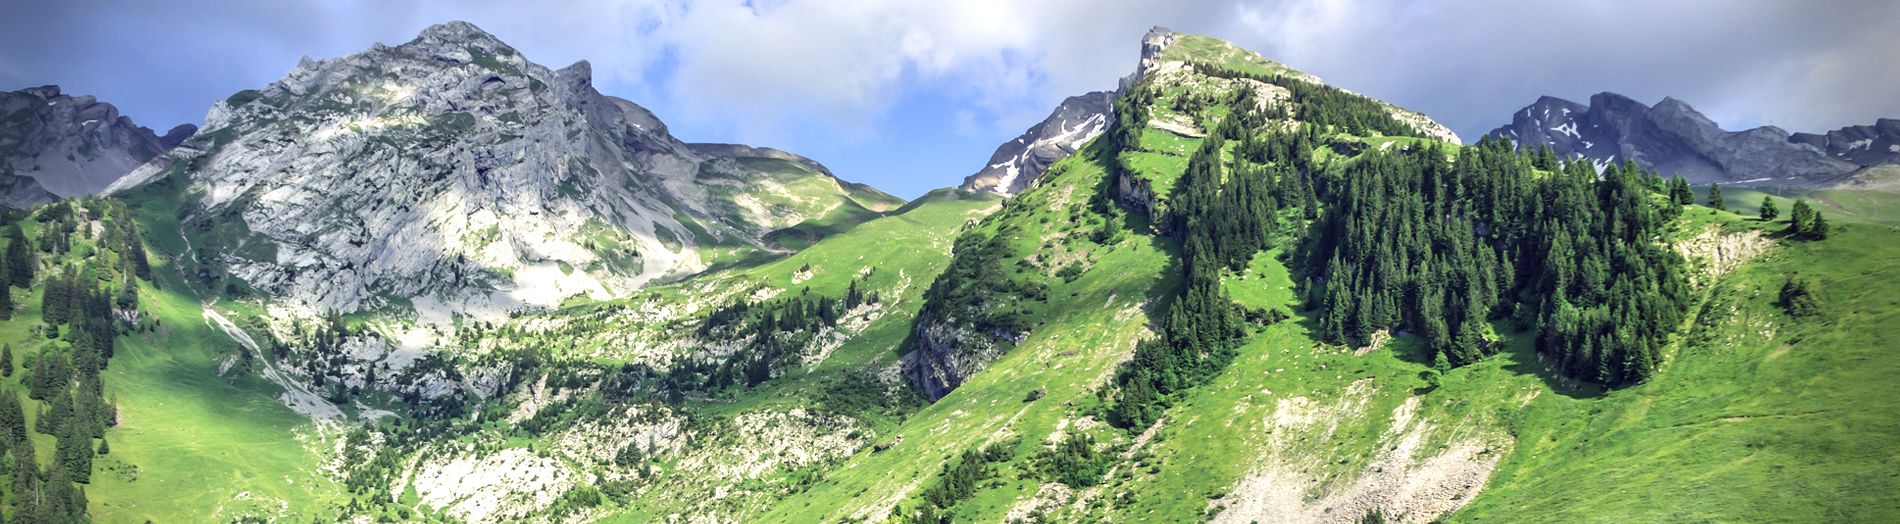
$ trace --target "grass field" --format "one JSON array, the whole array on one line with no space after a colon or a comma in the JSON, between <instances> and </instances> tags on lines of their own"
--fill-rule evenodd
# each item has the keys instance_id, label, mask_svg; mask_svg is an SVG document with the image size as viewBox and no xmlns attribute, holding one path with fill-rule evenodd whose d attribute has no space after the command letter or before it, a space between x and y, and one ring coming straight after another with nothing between
<instances>
[{"instance_id":1,"label":"grass field","mask_svg":"<svg viewBox=\"0 0 1900 524\"><path fill-rule=\"evenodd\" d=\"M117 351L102 374L107 394L118 406L119 425L106 431L111 453L97 457L91 483L85 487L95 522L231 521L246 518L297 520L336 518L328 510L337 489L324 472L316 449L325 444L312 423L277 401L278 387L253 374L236 370L220 374L220 362L237 354L238 346L203 321L201 306L163 260L152 268L160 287L140 283L140 310L156 327L149 332L132 332L118 337ZM41 324L39 290L14 290L17 308L12 319L0 323L0 338L13 346L17 364L51 344L66 344L28 333ZM48 461L54 448L52 438L34 432L36 447ZM23 392L24 368L0 383ZM38 402L27 400L27 413L31 418ZM78 263L76 256L67 255L57 263Z\"/></svg>"}]
</instances>

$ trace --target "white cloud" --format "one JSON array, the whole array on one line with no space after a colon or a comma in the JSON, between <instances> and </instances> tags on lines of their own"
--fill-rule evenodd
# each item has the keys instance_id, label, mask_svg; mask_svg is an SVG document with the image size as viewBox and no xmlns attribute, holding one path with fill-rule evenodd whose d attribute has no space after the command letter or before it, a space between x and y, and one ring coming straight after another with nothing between
<instances>
[{"instance_id":1,"label":"white cloud","mask_svg":"<svg viewBox=\"0 0 1900 524\"><path fill-rule=\"evenodd\" d=\"M0 79L20 85L60 82L121 101L132 114L143 104L171 104L152 112L201 114L208 101L276 78L301 55L336 56L366 47L370 41L401 42L425 25L453 19L468 19L523 49L531 58L554 67L589 58L605 91L657 107L674 124L712 131L709 139L779 138L788 129L847 137L873 135L880 118L917 91L935 92L981 128L1015 131L1033 122L1064 96L1110 87L1133 67L1137 40L1150 24L1220 36L1346 87L1423 111L1469 135L1501 122L1516 108L1546 93L1578 99L1605 89L1653 101L1667 94L1690 101L1727 125L1771 123L1809 131L1900 114L1900 100L1888 92L1900 70L1899 2L1851 0L1826 5L1710 0L1675 2L1597 1L1571 2L1351 0L1034 1L794 0L586 0L543 2L425 0L409 3L350 0L317 4L189 1L162 4L121 0L81 6L58 2L22 6L0 28ZM74 41L58 31L79 25L98 26L97 37ZM172 86L159 93L128 77Z\"/></svg>"}]
</instances>

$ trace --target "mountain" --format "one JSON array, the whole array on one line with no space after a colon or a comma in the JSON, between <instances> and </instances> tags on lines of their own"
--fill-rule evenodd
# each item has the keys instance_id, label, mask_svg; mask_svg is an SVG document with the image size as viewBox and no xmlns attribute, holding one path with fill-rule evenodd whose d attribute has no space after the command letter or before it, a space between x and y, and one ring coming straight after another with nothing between
<instances>
[{"instance_id":1,"label":"mountain","mask_svg":"<svg viewBox=\"0 0 1900 524\"><path fill-rule=\"evenodd\" d=\"M1113 92L1099 91L1067 98L1045 119L1031 127L1021 135L997 148L984 168L966 178L960 187L967 191L988 191L1006 195L1018 193L1045 172L1050 164L1069 155L1103 132L1112 116Z\"/></svg>"},{"instance_id":2,"label":"mountain","mask_svg":"<svg viewBox=\"0 0 1900 524\"><path fill-rule=\"evenodd\" d=\"M64 95L58 86L49 85L0 93L0 113L5 115L0 124L0 180L1 204L11 207L24 207L62 197L96 194L140 165L174 147L197 130L190 124L179 125L161 136L119 114L118 108L89 96Z\"/></svg>"},{"instance_id":3,"label":"mountain","mask_svg":"<svg viewBox=\"0 0 1900 524\"><path fill-rule=\"evenodd\" d=\"M1795 133L1789 137L1789 141L1819 149L1836 158L1864 166L1900 164L1900 119L1881 118L1873 125L1849 126L1823 134Z\"/></svg>"},{"instance_id":4,"label":"mountain","mask_svg":"<svg viewBox=\"0 0 1900 524\"><path fill-rule=\"evenodd\" d=\"M1128 89L1140 88L1166 100L1133 115L1102 114L1104 120L1137 118L1120 124L1125 128L1142 129L1138 143L1126 144L1117 155L1124 176L1113 178L1113 195L1101 194L1147 213L1157 224L1169 220L1169 202L1190 156L1220 120L1218 112L1230 97L1245 96L1260 108L1277 108L1281 125L1295 126L1332 115L1301 117L1302 110L1320 110L1321 102L1308 100L1347 100L1369 115L1365 120L1382 119L1393 126L1385 131L1361 130L1341 133L1340 140L1386 139L1402 128L1416 137L1456 144L1458 138L1449 129L1423 115L1327 85L1318 79L1221 40L1155 27L1142 38L1136 70L1124 79L1115 97L1128 97ZM981 273L982 266L995 261L973 261L969 264L954 264L939 283L945 296L962 299L933 301L921 312L913 333L915 345L905 357L905 376L929 399L941 398L1024 339L1025 331L996 312L1015 310L1026 297L998 291L1013 287L1007 280ZM1007 173L994 181L972 177L963 185L1005 193L1018 192L1029 183ZM1004 145L992 159L991 167L1015 168L1019 145L1033 142L1021 138ZM984 246L959 244L960 262L976 251L995 254ZM1069 265L1073 254L1053 255L1049 264ZM1024 137L1044 135L1048 120ZM1017 172L1033 177L1042 175L1045 168ZM1062 117L1073 98L1051 118ZM1047 148L1052 157L1066 148ZM1061 269L1053 265L1041 269L1051 272Z\"/></svg>"},{"instance_id":5,"label":"mountain","mask_svg":"<svg viewBox=\"0 0 1900 524\"><path fill-rule=\"evenodd\" d=\"M1546 95L1513 115L1512 122L1491 131L1485 136L1509 139L1523 147L1549 147L1562 158L1584 158L1601 166L1627 160L1669 176L1682 176L1699 185L1714 182L1748 185L1818 187L1831 185L1848 177L1864 166L1829 154L1807 140L1770 126L1735 132L1726 131L1681 100L1666 98L1652 107L1616 93L1604 92L1591 96L1589 106Z\"/></svg>"},{"instance_id":6,"label":"mountain","mask_svg":"<svg viewBox=\"0 0 1900 524\"><path fill-rule=\"evenodd\" d=\"M1113 118L1113 101L1120 90L1092 92L1067 98L1047 117L1016 138L999 146L983 169L965 178L960 188L966 191L988 191L1006 195L1016 194L1039 178L1051 164L1073 153L1089 140L1101 135ZM1260 74L1293 76L1314 84L1324 84L1319 78L1284 66L1228 43L1190 35L1181 35L1169 29L1156 26L1143 36L1137 69L1120 82L1124 88L1147 75L1177 70L1188 63L1182 59L1191 53L1216 55L1208 63L1224 66L1261 67ZM1449 129L1418 113L1387 105L1393 115L1416 125L1430 136L1456 142L1457 136ZM1185 50L1174 47L1176 40L1184 38L1190 42Z\"/></svg>"},{"instance_id":7,"label":"mountain","mask_svg":"<svg viewBox=\"0 0 1900 524\"><path fill-rule=\"evenodd\" d=\"M63 199L0 219L0 438L12 467L0 468L0 512L28 521L889 522L1455 522L1896 521L1900 364L1886 342L1900 336L1899 197L1840 187L1773 194L1735 189L1725 211L1687 202L1640 168L1555 159L1493 139L1466 145L1427 117L1335 86L1217 38L1156 29L1141 39L1138 67L1112 94L1104 128L1013 192L941 188L908 202L835 178L820 164L781 150L677 141L649 111L592 90L585 63L550 71L467 24L433 26L415 41L302 65L288 78L216 105L206 129L101 196ZM565 294L573 279L644 279L654 242L678 260L634 289ZM1761 220L1753 204L1820 211L1822 219Z\"/></svg>"},{"instance_id":8,"label":"mountain","mask_svg":"<svg viewBox=\"0 0 1900 524\"><path fill-rule=\"evenodd\" d=\"M210 109L202 131L160 161L147 165L112 187L117 195L175 193L165 199L187 203L184 227L217 240L192 239L197 259L222 267L245 285L319 311L347 312L383 308L408 309L437 320L451 314L552 306L573 295L606 299L723 263L778 250L774 234L808 238L840 231L902 203L867 186L842 182L815 161L776 150L719 144L687 144L670 135L665 124L642 106L594 90L590 65L583 61L556 71L529 61L513 48L471 24L456 22L429 27L412 41L327 60L305 59L284 78L260 89L240 91Z\"/></svg>"}]
</instances>

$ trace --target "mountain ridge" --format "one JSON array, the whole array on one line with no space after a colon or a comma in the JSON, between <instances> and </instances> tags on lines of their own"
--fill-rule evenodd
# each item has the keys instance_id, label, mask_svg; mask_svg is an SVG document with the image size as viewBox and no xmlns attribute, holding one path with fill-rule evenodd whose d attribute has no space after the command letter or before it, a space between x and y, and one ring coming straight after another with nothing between
<instances>
[{"instance_id":1,"label":"mountain ridge","mask_svg":"<svg viewBox=\"0 0 1900 524\"><path fill-rule=\"evenodd\" d=\"M1683 101L1669 96L1651 106L1614 92L1592 94L1587 105L1552 96L1544 96L1513 114L1511 122L1486 133L1487 137L1509 139L1525 148L1549 148L1561 158L1584 158L1600 166L1627 160L1669 176L1682 176L1699 185L1714 182L1771 186L1824 187L1840 183L1871 164L1854 162L1847 158L1845 133L1831 145L1828 137L1796 133L1792 135L1778 127L1764 126L1738 131L1727 131ZM1831 147L1840 151L1830 155L1827 149Z\"/></svg>"},{"instance_id":2,"label":"mountain ridge","mask_svg":"<svg viewBox=\"0 0 1900 524\"><path fill-rule=\"evenodd\" d=\"M55 198L96 194L149 160L165 153L192 135L197 129L193 124L181 124L160 135L125 116L112 104L100 102L94 96L65 94L58 85L47 85L0 93L0 114L6 117L0 124L0 176L11 180L0 203L16 208L50 202Z\"/></svg>"}]
</instances>

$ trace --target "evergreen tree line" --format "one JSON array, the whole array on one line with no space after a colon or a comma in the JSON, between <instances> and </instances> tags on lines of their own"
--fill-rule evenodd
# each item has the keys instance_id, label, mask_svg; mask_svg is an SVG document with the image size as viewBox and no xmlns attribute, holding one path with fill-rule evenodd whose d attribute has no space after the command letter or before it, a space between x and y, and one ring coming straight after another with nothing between
<instances>
[{"instance_id":1,"label":"evergreen tree line","mask_svg":"<svg viewBox=\"0 0 1900 524\"><path fill-rule=\"evenodd\" d=\"M1317 205L1310 149L1320 141L1319 126L1301 126L1290 132L1257 132L1274 120L1285 117L1283 106L1254 104L1251 91L1241 91L1229 100L1231 111L1188 159L1188 163L1169 200L1172 207L1170 234L1180 239L1185 286L1155 323L1161 336L1138 343L1131 359L1118 369L1105 396L1112 399L1108 420L1127 429L1150 426L1180 393L1211 378L1229 365L1246 333L1247 319L1221 288L1222 271L1242 269L1264 247L1289 236L1291 224L1316 213ZM1229 172L1221 157L1230 140L1238 140L1233 149L1236 167ZM1117 120L1110 136L1130 134L1119 127L1145 125L1145 120ZM1116 164L1121 177L1130 172Z\"/></svg>"},{"instance_id":2,"label":"evergreen tree line","mask_svg":"<svg viewBox=\"0 0 1900 524\"><path fill-rule=\"evenodd\" d=\"M1266 242L1266 235L1277 227L1278 206L1272 197L1272 171L1237 174L1231 187L1226 187L1221 157L1225 139L1233 125L1230 119L1216 129L1189 158L1188 164L1170 199L1176 216L1174 233L1182 239L1182 260L1186 282L1182 292L1171 301L1157 324L1161 336L1138 343L1131 359L1118 369L1111 385L1114 400L1109 419L1122 427L1135 428L1153 424L1178 393L1203 382L1221 370L1234 358L1239 341L1246 333L1245 320L1220 285L1221 271L1237 263L1242 264Z\"/></svg>"},{"instance_id":3,"label":"evergreen tree line","mask_svg":"<svg viewBox=\"0 0 1900 524\"><path fill-rule=\"evenodd\" d=\"M771 379L780 370L800 365L815 336L823 330L836 327L846 313L863 305L878 304L882 299L878 292L864 290L868 275L851 281L842 299L816 294L807 287L793 297L777 298L754 304L744 299L716 309L705 317L696 332L704 340L742 343L742 347L722 357L713 359L689 359L669 371L662 381L664 389L675 393L703 389L721 389L739 384L752 387Z\"/></svg>"},{"instance_id":4,"label":"evergreen tree line","mask_svg":"<svg viewBox=\"0 0 1900 524\"><path fill-rule=\"evenodd\" d=\"M1448 162L1444 151L1434 148L1368 155L1327 178L1324 198L1329 204L1303 249L1309 304L1321 310L1320 337L1332 343L1363 343L1375 329L1401 329L1421 335L1440 366L1467 364L1488 354L1487 321L1514 315L1522 323L1539 327L1538 348L1554 359L1558 369L1572 377L1612 385L1640 382L1654 373L1665 339L1682 318L1689 299L1682 258L1658 242L1679 206L1653 204L1648 194L1665 191L1662 180L1627 163L1609 166L1600 176L1588 162L1565 162L1549 175L1534 175L1535 164L1503 140L1485 139ZM1680 198L1680 184L1667 189L1672 201Z\"/></svg>"},{"instance_id":5,"label":"evergreen tree line","mask_svg":"<svg viewBox=\"0 0 1900 524\"><path fill-rule=\"evenodd\" d=\"M1195 63L1191 65L1196 72L1216 78L1254 80L1283 87L1291 93L1290 107L1282 106L1274 111L1291 111L1290 116L1306 125L1312 125L1323 131L1339 132L1368 137L1375 133L1391 136L1423 136L1415 127L1394 117L1388 106L1375 100L1334 87L1310 82L1282 75L1266 75L1243 72L1211 64Z\"/></svg>"},{"instance_id":6,"label":"evergreen tree line","mask_svg":"<svg viewBox=\"0 0 1900 524\"><path fill-rule=\"evenodd\" d=\"M981 483L996 476L997 465L1012 460L1019 440L1007 439L979 449L965 450L958 456L946 462L936 477L935 481L922 489L918 496L921 501L914 513L911 522L936 524L952 522L948 510L976 493Z\"/></svg>"},{"instance_id":7,"label":"evergreen tree line","mask_svg":"<svg viewBox=\"0 0 1900 524\"><path fill-rule=\"evenodd\" d=\"M932 282L924 294L925 301L914 324L915 332L930 326L951 326L990 339L1000 345L1012 345L1030 330L1031 304L1046 300L1048 291L1039 271L1023 271L1021 266L1010 262L1015 258L1007 240L1017 236L1010 217L1026 213L1019 199L1006 200L995 221L1004 224L1000 230L992 233L973 227L968 228L954 241L950 264Z\"/></svg>"}]
</instances>

